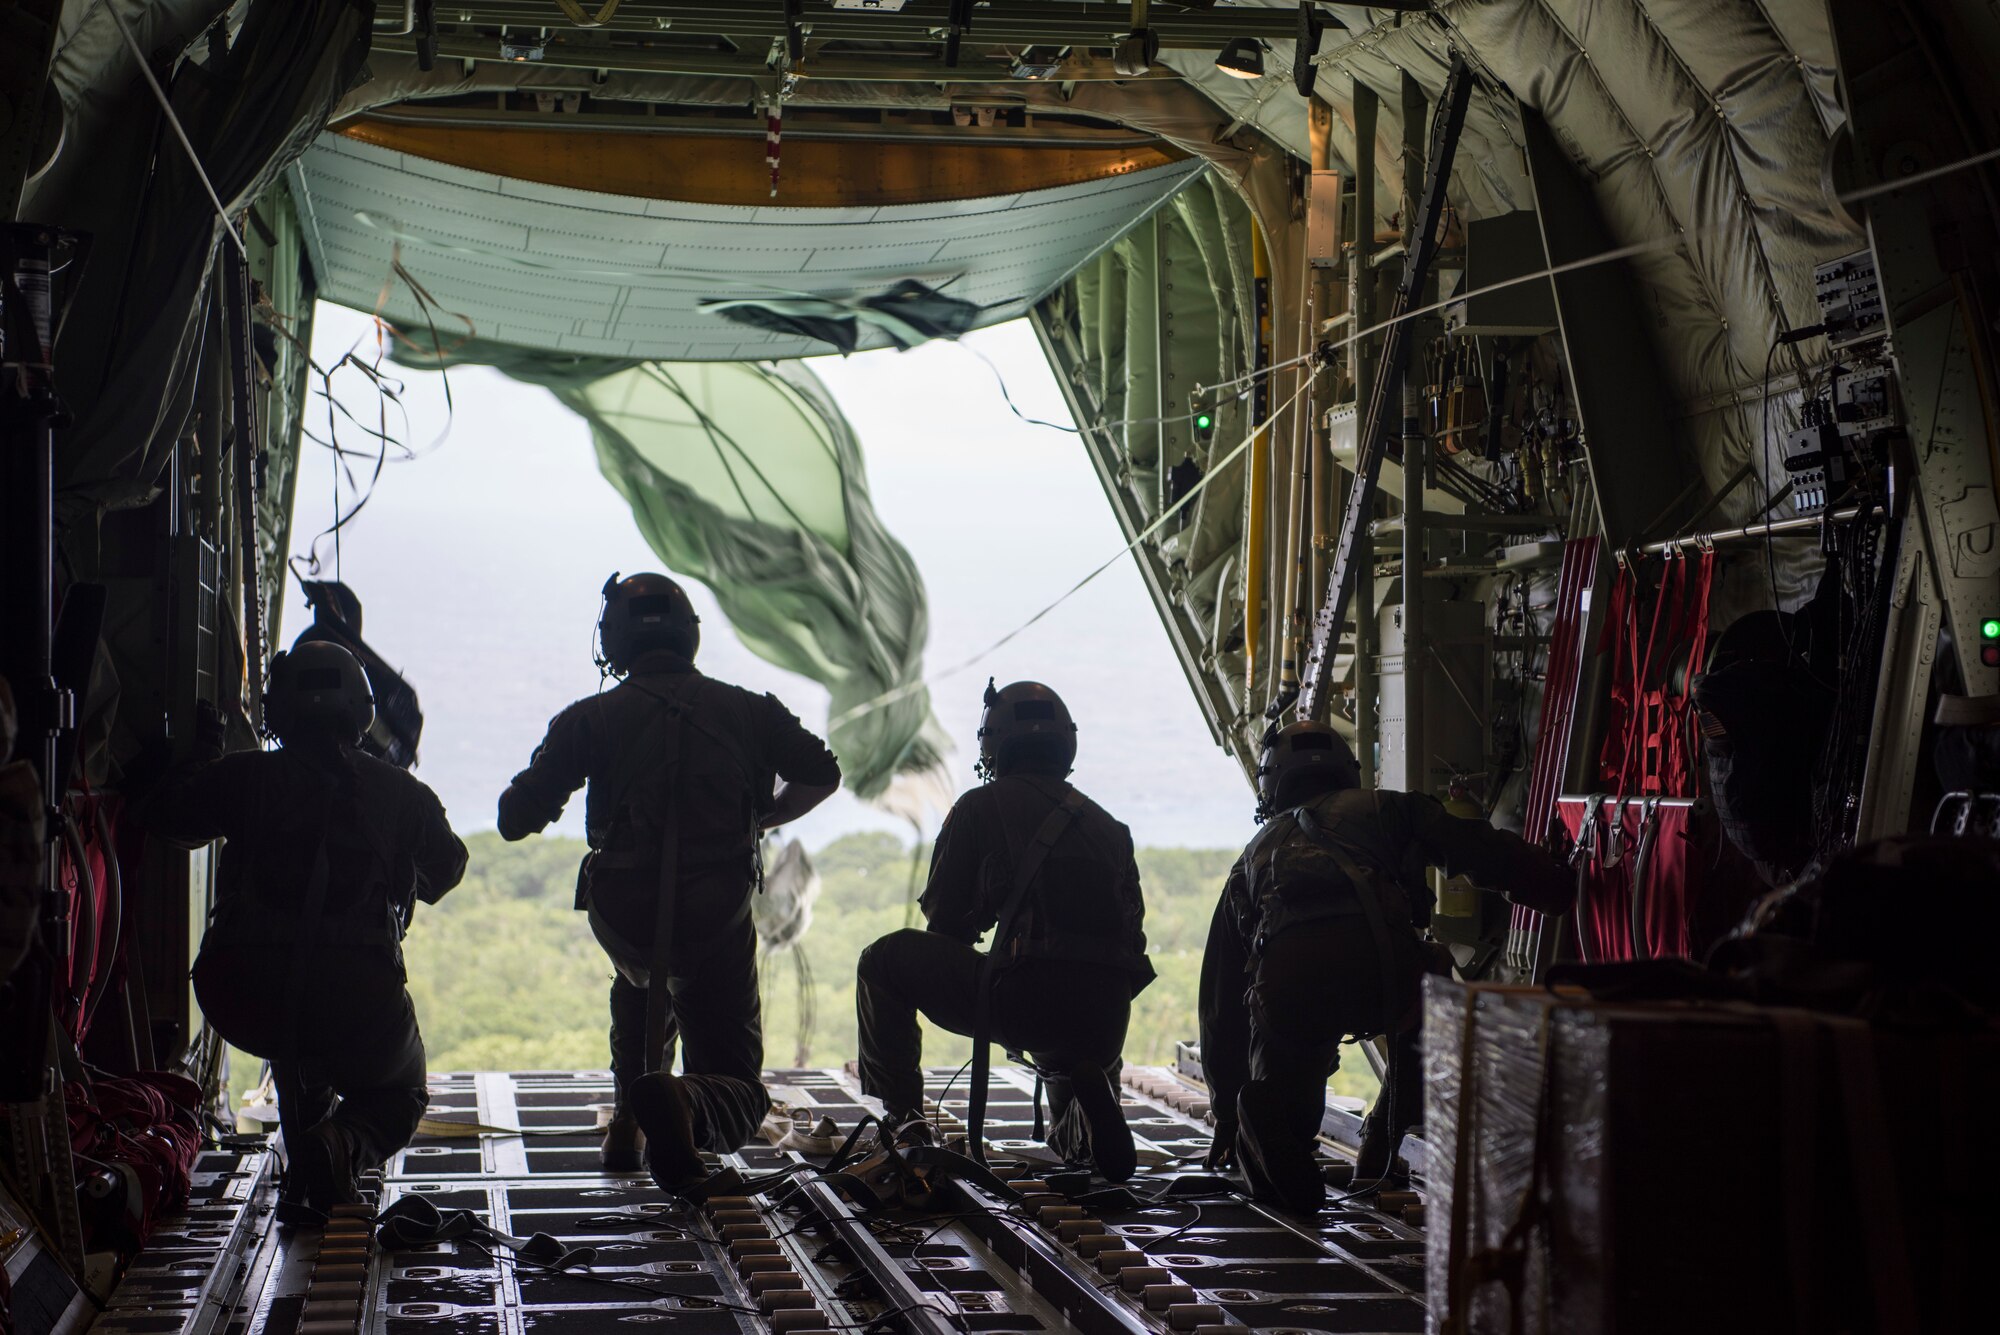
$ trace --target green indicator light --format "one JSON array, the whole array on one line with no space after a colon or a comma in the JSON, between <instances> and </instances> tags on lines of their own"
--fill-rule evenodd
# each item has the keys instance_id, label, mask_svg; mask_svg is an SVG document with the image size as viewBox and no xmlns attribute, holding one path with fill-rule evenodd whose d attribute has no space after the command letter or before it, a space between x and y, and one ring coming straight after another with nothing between
<instances>
[{"instance_id":1,"label":"green indicator light","mask_svg":"<svg viewBox=\"0 0 2000 1335\"><path fill-rule=\"evenodd\" d=\"M1987 618L1981 624L1981 634L1984 639L1992 640L2000 639L2000 618Z\"/></svg>"},{"instance_id":2,"label":"green indicator light","mask_svg":"<svg viewBox=\"0 0 2000 1335\"><path fill-rule=\"evenodd\" d=\"M1213 418L1207 414L1198 414L1195 419L1196 429L1207 430L1213 425ZM2000 622L1988 622L1988 626L1994 628L1992 634L2000 635Z\"/></svg>"}]
</instances>

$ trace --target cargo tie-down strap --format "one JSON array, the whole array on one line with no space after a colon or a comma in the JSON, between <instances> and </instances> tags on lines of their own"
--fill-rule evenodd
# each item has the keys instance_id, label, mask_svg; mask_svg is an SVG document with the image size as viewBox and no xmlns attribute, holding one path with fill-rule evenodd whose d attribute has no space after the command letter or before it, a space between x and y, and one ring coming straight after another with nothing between
<instances>
[{"instance_id":1,"label":"cargo tie-down strap","mask_svg":"<svg viewBox=\"0 0 2000 1335\"><path fill-rule=\"evenodd\" d=\"M882 1147L875 1153L850 1164L828 1170L821 1179L863 1211L890 1208L925 1210L935 1209L937 1188L952 1180L966 1181L1004 1200L1017 1201L1019 1194L985 1165L969 1156L937 1146Z\"/></svg>"},{"instance_id":2,"label":"cargo tie-down strap","mask_svg":"<svg viewBox=\"0 0 2000 1335\"><path fill-rule=\"evenodd\" d=\"M1569 766L1586 643L1585 633L1599 565L1599 538L1572 539L1565 544L1556 597L1555 618L1548 649L1543 703L1531 773L1523 829L1524 838L1540 845L1549 838L1563 775ZM1518 903L1511 908L1507 955L1516 968L1530 973L1541 960L1544 916Z\"/></svg>"},{"instance_id":3,"label":"cargo tie-down strap","mask_svg":"<svg viewBox=\"0 0 2000 1335\"><path fill-rule=\"evenodd\" d=\"M1698 813L1683 800L1699 796L1699 771L1691 699L1706 657L1715 553L1705 548L1692 556L1667 553L1649 616L1641 613L1643 585L1636 566L1621 567L1606 619L1601 650L1611 653L1610 715L1598 770L1606 791L1586 798L1562 797L1557 804L1560 817L1574 843L1579 890L1574 917L1581 954L1592 963L1685 955L1692 949L1690 924L1699 895L1703 860L1690 855Z\"/></svg>"},{"instance_id":4,"label":"cargo tie-down strap","mask_svg":"<svg viewBox=\"0 0 2000 1335\"><path fill-rule=\"evenodd\" d=\"M1693 948L1691 926L1710 860L1696 853L1706 846L1705 808L1683 801L1603 795L1562 796L1557 803L1558 816L1574 843L1572 860L1577 872L1579 889L1574 918L1583 959L1591 963L1688 956Z\"/></svg>"},{"instance_id":5,"label":"cargo tie-down strap","mask_svg":"<svg viewBox=\"0 0 2000 1335\"><path fill-rule=\"evenodd\" d=\"M497 1248L511 1252L516 1260L553 1272L587 1266L597 1257L594 1247L569 1248L551 1234L537 1233L525 1238L500 1233L467 1209L442 1210L421 1195L402 1196L375 1217L377 1244L389 1252L461 1240L486 1250Z\"/></svg>"},{"instance_id":6,"label":"cargo tie-down strap","mask_svg":"<svg viewBox=\"0 0 2000 1335\"><path fill-rule=\"evenodd\" d=\"M1599 767L1600 778L1607 790L1620 795L1681 797L1697 795L1699 783L1691 730L1693 682L1703 671L1707 645L1715 553L1705 549L1694 557L1667 554L1649 618L1640 612L1641 586L1633 566L1619 570L1599 650L1611 652L1611 705ZM1648 623L1642 638L1641 619Z\"/></svg>"},{"instance_id":7,"label":"cargo tie-down strap","mask_svg":"<svg viewBox=\"0 0 2000 1335\"><path fill-rule=\"evenodd\" d=\"M1378 970L1382 1009L1379 1030L1383 1035L1404 1029L1398 959L1383 906L1378 874L1359 866L1328 830L1322 827L1311 809L1302 807L1295 812L1296 826L1310 841L1329 854L1348 880L1359 903L1378 956ZM1406 913L1395 930L1410 931ZM1372 1036L1356 1034L1357 1039Z\"/></svg>"},{"instance_id":8,"label":"cargo tie-down strap","mask_svg":"<svg viewBox=\"0 0 2000 1335\"><path fill-rule=\"evenodd\" d=\"M991 947L980 962L976 994L967 1131L967 1152L975 1162L984 1163L984 1124L990 1071L991 1009L998 955L1012 943L1017 922L1045 858L1085 804L1082 795L1065 783L1030 844L1023 851L1016 865L1015 883L999 913Z\"/></svg>"}]
</instances>

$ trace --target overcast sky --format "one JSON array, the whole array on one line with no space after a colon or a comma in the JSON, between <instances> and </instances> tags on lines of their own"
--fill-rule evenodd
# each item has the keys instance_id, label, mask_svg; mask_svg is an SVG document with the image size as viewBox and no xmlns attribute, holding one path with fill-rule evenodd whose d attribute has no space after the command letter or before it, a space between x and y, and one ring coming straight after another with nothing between
<instances>
[{"instance_id":1,"label":"overcast sky","mask_svg":"<svg viewBox=\"0 0 2000 1335\"><path fill-rule=\"evenodd\" d=\"M622 500L598 472L586 427L547 393L481 368L452 372L449 430L438 376L402 373L418 459L388 466L365 509L342 531L341 573L366 606L366 639L417 688L426 716L418 774L439 793L460 830L492 828L496 795L527 759L552 713L599 686L590 653L599 589L608 573L660 568ZM1123 545L1115 520L1075 435L1020 423L1007 408L993 371L966 347L937 342L906 353L887 351L813 361L860 436L879 514L910 551L928 584L931 618L928 672L963 661L1024 621ZM1249 786L1212 738L1129 558L978 667L935 685L934 708L959 750L951 762L955 783L971 787L979 699L988 675L1041 678L1064 694L1080 726L1076 784L1130 826L1141 845L1238 846L1253 832ZM690 586L706 632L700 662L708 674L780 696L816 732L826 723L826 690L756 658L737 641L706 590ZM1027 325L1019 321L965 339L993 361L1027 415L1068 423L1058 388ZM332 456L307 442L295 510L293 550L302 553L334 513ZM909 828L842 793L792 830L813 849L850 830ZM357 342L372 349L371 321L342 307L320 306L314 333L315 359L328 366ZM336 384L355 416L373 421L374 397L351 371ZM291 582L279 642L285 645L311 619ZM580 795L558 828L581 835ZM324 436L325 404L313 402L307 425ZM331 577L332 541L319 544Z\"/></svg>"}]
</instances>

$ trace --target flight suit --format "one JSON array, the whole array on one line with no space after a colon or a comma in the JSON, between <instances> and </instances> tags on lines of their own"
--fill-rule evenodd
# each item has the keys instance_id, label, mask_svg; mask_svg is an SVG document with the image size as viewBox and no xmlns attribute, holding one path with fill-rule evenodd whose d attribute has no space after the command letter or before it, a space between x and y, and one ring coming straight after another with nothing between
<instances>
[{"instance_id":1,"label":"flight suit","mask_svg":"<svg viewBox=\"0 0 2000 1335\"><path fill-rule=\"evenodd\" d=\"M1202 1059L1222 1138L1234 1131L1237 1155L1256 1196L1302 1210L1317 1209L1325 1193L1310 1151L1323 1113L1326 1083L1339 1064L1339 1044L1345 1035L1392 1034L1390 1074L1363 1138L1392 1146L1421 1118L1422 1083L1415 1042L1422 976L1429 960L1417 932L1428 916L1427 865L1470 878L1544 912L1564 912L1574 895L1574 878L1554 857L1485 821L1451 817L1435 799L1417 794L1348 788L1326 793L1267 822L1232 868L1212 920L1199 988ZM1372 923L1361 894L1372 894L1378 918ZM1356 887L1347 867L1359 872L1366 886Z\"/></svg>"},{"instance_id":2,"label":"flight suit","mask_svg":"<svg viewBox=\"0 0 2000 1335\"><path fill-rule=\"evenodd\" d=\"M730 1153L751 1139L768 1109L750 897L756 886L759 825L778 780L809 785L837 785L841 771L827 747L778 701L704 676L684 658L658 651L645 657L619 686L573 704L556 716L528 766L500 797L498 828L509 841L523 838L556 820L572 792L586 784L586 833L591 850L579 878L578 903L616 969L610 992L612 1071L621 1095L647 1070L647 1007L660 924L667 925L666 975L671 1021L659 1060L668 1065L677 1033L698 1148ZM672 875L662 875L671 844Z\"/></svg>"},{"instance_id":3,"label":"flight suit","mask_svg":"<svg viewBox=\"0 0 2000 1335\"><path fill-rule=\"evenodd\" d=\"M194 991L205 1016L231 1045L271 1061L285 1142L296 1151L308 1129L324 1121L345 1134L355 1171L375 1166L410 1142L427 1104L425 1055L404 972L400 941L416 899L433 904L460 881L468 858L433 791L405 771L349 748L289 746L276 751L232 753L172 779L148 804L151 829L167 841L190 849L222 837L215 910L193 969Z\"/></svg>"},{"instance_id":4,"label":"flight suit","mask_svg":"<svg viewBox=\"0 0 2000 1335\"><path fill-rule=\"evenodd\" d=\"M1042 861L1011 939L992 943L997 956L990 1007L991 1039L1010 1051L1026 1053L1046 1075L1054 1123L1050 1144L1073 1155L1084 1139L1067 1072L1085 1065L1111 1070L1120 1060L1132 1000L1155 976L1145 955L1144 909L1130 832L1080 793L1077 812ZM975 1027L983 955L974 947L982 934L995 927L1015 884L1016 862L1058 802L1073 790L1060 779L1014 774L970 791L957 801L937 836L928 881L920 903L929 930L906 929L883 936L861 953L857 973L859 1065L864 1092L879 1098L892 1115L922 1110L920 1012L938 1027L970 1036Z\"/></svg>"}]
</instances>

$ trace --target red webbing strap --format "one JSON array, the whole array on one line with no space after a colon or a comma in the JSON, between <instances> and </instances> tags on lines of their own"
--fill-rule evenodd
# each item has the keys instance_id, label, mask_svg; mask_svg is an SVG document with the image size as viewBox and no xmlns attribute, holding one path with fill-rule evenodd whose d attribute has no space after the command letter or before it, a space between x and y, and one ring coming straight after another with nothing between
<instances>
[{"instance_id":1,"label":"red webbing strap","mask_svg":"<svg viewBox=\"0 0 2000 1335\"><path fill-rule=\"evenodd\" d=\"M1667 554L1643 641L1640 636L1640 583L1635 568L1622 568L1605 632L1614 651L1611 709L1600 765L1600 779L1609 792L1640 796L1689 796L1699 790L1693 772L1694 747L1690 738L1692 685L1706 654L1714 573L1714 553L1705 550L1696 558ZM1685 649L1685 664L1678 690L1671 678L1676 658Z\"/></svg>"},{"instance_id":2,"label":"red webbing strap","mask_svg":"<svg viewBox=\"0 0 2000 1335\"><path fill-rule=\"evenodd\" d=\"M1713 549L1704 549L1696 559L1696 566L1687 593L1683 632L1686 643L1686 656L1679 692L1672 691L1672 682L1663 683L1668 692L1667 707L1668 725L1665 767L1666 794L1673 796L1699 796L1701 789L1699 768L1696 763L1698 744L1692 733L1694 680L1701 674L1706 655L1715 559Z\"/></svg>"},{"instance_id":3,"label":"red webbing strap","mask_svg":"<svg viewBox=\"0 0 2000 1335\"><path fill-rule=\"evenodd\" d=\"M1583 623L1581 599L1588 587L1596 556L1596 538L1567 542L1558 584L1556 614L1546 662L1542 707L1524 825L1529 840L1540 843L1546 837L1567 756L1567 744L1581 660L1578 650Z\"/></svg>"},{"instance_id":4,"label":"red webbing strap","mask_svg":"<svg viewBox=\"0 0 2000 1335\"><path fill-rule=\"evenodd\" d=\"M1686 797L1698 792L1691 727L1693 683L1706 655L1714 574L1714 552L1704 550L1696 557L1668 554L1642 638L1640 573L1629 565L1620 571L1601 644L1613 652L1611 713L1599 771L1608 793L1592 811L1580 803L1562 803L1564 822L1585 846L1578 849L1579 892L1575 917L1579 945L1594 962L1687 955L1691 948L1690 917L1698 893L1699 861L1693 854L1689 809L1659 805L1656 799ZM1672 680L1676 658L1685 651L1680 683Z\"/></svg>"},{"instance_id":5,"label":"red webbing strap","mask_svg":"<svg viewBox=\"0 0 2000 1335\"><path fill-rule=\"evenodd\" d=\"M1568 712L1563 703L1567 687L1573 693L1573 661L1578 618L1572 614L1571 599L1583 539L1566 542L1557 586L1554 622L1544 672L1544 688L1524 815L1524 830L1529 841L1541 843L1549 833L1561 762L1557 754L1558 716ZM1531 920L1523 905L1510 905L1510 933L1525 932Z\"/></svg>"},{"instance_id":6,"label":"red webbing strap","mask_svg":"<svg viewBox=\"0 0 2000 1335\"><path fill-rule=\"evenodd\" d=\"M1556 804L1568 766L1574 734L1575 709L1584 659L1584 638L1588 621L1587 602L1595 587L1600 543L1595 536L1567 541L1556 593L1555 618L1546 662L1543 697L1525 815L1525 830L1531 842L1544 843L1552 831ZM1523 905L1510 906L1510 932L1524 937L1531 933L1541 916Z\"/></svg>"},{"instance_id":7,"label":"red webbing strap","mask_svg":"<svg viewBox=\"0 0 2000 1335\"><path fill-rule=\"evenodd\" d=\"M1692 951L1690 928L1693 904L1698 894L1699 870L1692 833L1692 813L1690 807L1661 805L1653 814L1654 822L1641 890L1645 912L1647 949L1652 958L1689 957Z\"/></svg>"},{"instance_id":8,"label":"red webbing strap","mask_svg":"<svg viewBox=\"0 0 2000 1335\"><path fill-rule=\"evenodd\" d=\"M1630 927L1631 885L1639 811L1638 804L1599 794L1586 798L1563 798L1558 802L1558 815L1578 847L1573 855L1580 889L1571 915L1582 957L1589 963L1619 962L1633 958ZM1614 850L1623 850L1616 860L1610 860Z\"/></svg>"},{"instance_id":9,"label":"red webbing strap","mask_svg":"<svg viewBox=\"0 0 2000 1335\"><path fill-rule=\"evenodd\" d=\"M1690 955L1692 906L1699 895L1701 866L1689 808L1636 797L1626 799L1596 793L1588 798L1560 798L1556 814L1577 846L1573 856L1580 888L1572 916L1584 958L1593 963Z\"/></svg>"},{"instance_id":10,"label":"red webbing strap","mask_svg":"<svg viewBox=\"0 0 2000 1335\"><path fill-rule=\"evenodd\" d=\"M1571 587L1561 592L1569 627L1565 648L1562 706L1556 720L1558 746L1551 758L1552 766L1546 777L1544 801L1550 813L1569 765L1576 717L1576 704L1584 665L1583 643L1589 620L1589 604L1596 588L1599 565L1600 539L1594 536L1576 541L1578 551Z\"/></svg>"},{"instance_id":11,"label":"red webbing strap","mask_svg":"<svg viewBox=\"0 0 2000 1335\"><path fill-rule=\"evenodd\" d=\"M1634 591L1634 576L1629 566L1621 565L1618 571L1598 648L1600 657L1608 649L1612 655L1610 671L1610 710L1599 760L1599 777L1601 785L1615 790L1619 787L1626 765L1627 730L1625 724L1633 703L1627 675L1627 657L1637 657Z\"/></svg>"},{"instance_id":12,"label":"red webbing strap","mask_svg":"<svg viewBox=\"0 0 2000 1335\"><path fill-rule=\"evenodd\" d=\"M1664 700L1652 683L1656 667L1661 661L1670 658L1678 619L1679 593L1683 563L1670 555L1665 561L1645 649L1633 677L1632 696L1635 706L1628 722L1627 767L1616 790L1622 794L1652 794L1658 792L1658 757ZM1666 623L1666 639L1661 636L1663 619Z\"/></svg>"},{"instance_id":13,"label":"red webbing strap","mask_svg":"<svg viewBox=\"0 0 2000 1335\"><path fill-rule=\"evenodd\" d=\"M1638 837L1638 803L1621 794L1605 802L1610 814L1602 827L1604 855L1598 861L1601 891L1596 897L1594 923L1598 935L1600 959L1632 959L1629 925Z\"/></svg>"}]
</instances>

